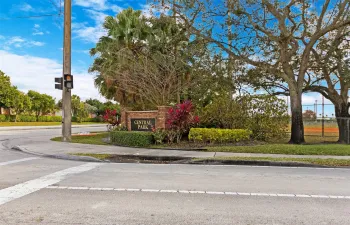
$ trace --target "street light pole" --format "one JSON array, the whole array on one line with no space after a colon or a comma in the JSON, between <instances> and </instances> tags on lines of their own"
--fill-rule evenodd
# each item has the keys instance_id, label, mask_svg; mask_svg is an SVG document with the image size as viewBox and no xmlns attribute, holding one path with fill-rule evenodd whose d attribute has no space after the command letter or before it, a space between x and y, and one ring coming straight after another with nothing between
<instances>
[{"instance_id":1,"label":"street light pole","mask_svg":"<svg viewBox=\"0 0 350 225\"><path fill-rule=\"evenodd\" d=\"M65 0L64 3L64 41L63 46L64 44L63 51L63 81L65 73L71 75L71 0ZM71 89L64 86L63 84L62 91L62 109L63 113L62 114L63 118L62 123L62 139L65 143L71 141L71 121L72 117L71 112Z\"/></svg>"}]
</instances>

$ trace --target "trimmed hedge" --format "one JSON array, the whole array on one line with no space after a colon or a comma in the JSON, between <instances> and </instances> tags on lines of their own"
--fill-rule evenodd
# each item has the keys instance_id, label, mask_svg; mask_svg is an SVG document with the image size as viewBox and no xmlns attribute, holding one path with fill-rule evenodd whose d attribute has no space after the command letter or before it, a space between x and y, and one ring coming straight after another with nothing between
<instances>
[{"instance_id":1,"label":"trimmed hedge","mask_svg":"<svg viewBox=\"0 0 350 225\"><path fill-rule=\"evenodd\" d=\"M60 116L39 116L38 121L39 122L62 122L62 117Z\"/></svg>"},{"instance_id":2,"label":"trimmed hedge","mask_svg":"<svg viewBox=\"0 0 350 225\"><path fill-rule=\"evenodd\" d=\"M20 122L36 122L36 117L34 116L24 115L20 115L17 117L17 121Z\"/></svg>"},{"instance_id":3,"label":"trimmed hedge","mask_svg":"<svg viewBox=\"0 0 350 225\"><path fill-rule=\"evenodd\" d=\"M62 121L62 117L60 116L39 116L38 118L38 122L60 122ZM37 120L36 116L26 115L18 115L17 118L17 122L37 122ZM0 115L0 122L15 122L16 116L17 115ZM103 122L103 119L100 117L96 117L94 118L85 118L81 121L84 122ZM76 117L72 117L72 122L78 122L78 121Z\"/></svg>"},{"instance_id":4,"label":"trimmed hedge","mask_svg":"<svg viewBox=\"0 0 350 225\"><path fill-rule=\"evenodd\" d=\"M222 143L232 143L242 141L249 140L252 133L251 131L243 129L225 129L205 128L191 128L189 134L189 139L194 141L197 142L208 142L213 143L217 142Z\"/></svg>"},{"instance_id":5,"label":"trimmed hedge","mask_svg":"<svg viewBox=\"0 0 350 225\"><path fill-rule=\"evenodd\" d=\"M7 119L5 115L0 115L0 122L7 122Z\"/></svg>"},{"instance_id":6,"label":"trimmed hedge","mask_svg":"<svg viewBox=\"0 0 350 225\"><path fill-rule=\"evenodd\" d=\"M81 122L103 122L103 118L102 118L98 116L94 118L83 118ZM74 116L72 118L72 122L79 122L78 118Z\"/></svg>"},{"instance_id":7,"label":"trimmed hedge","mask_svg":"<svg viewBox=\"0 0 350 225\"><path fill-rule=\"evenodd\" d=\"M15 122L15 120L16 116L14 115L0 115L0 122Z\"/></svg>"},{"instance_id":8,"label":"trimmed hedge","mask_svg":"<svg viewBox=\"0 0 350 225\"><path fill-rule=\"evenodd\" d=\"M110 133L111 142L114 144L123 146L138 147L147 147L153 144L154 142L153 135L151 132L131 131L114 131Z\"/></svg>"}]
</instances>

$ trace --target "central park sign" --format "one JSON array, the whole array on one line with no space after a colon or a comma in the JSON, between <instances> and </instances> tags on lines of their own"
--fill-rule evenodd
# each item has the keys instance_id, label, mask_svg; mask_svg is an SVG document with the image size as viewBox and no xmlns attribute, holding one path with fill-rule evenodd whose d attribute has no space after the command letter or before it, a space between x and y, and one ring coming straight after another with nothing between
<instances>
[{"instance_id":1,"label":"central park sign","mask_svg":"<svg viewBox=\"0 0 350 225\"><path fill-rule=\"evenodd\" d=\"M166 125L166 120L168 111L170 107L168 106L158 106L158 110L146 111L129 111L126 109L122 109L121 114L121 123L125 125L129 131L152 131L153 128L158 129L165 129Z\"/></svg>"},{"instance_id":2,"label":"central park sign","mask_svg":"<svg viewBox=\"0 0 350 225\"><path fill-rule=\"evenodd\" d=\"M131 130L134 131L152 131L156 124L156 119L154 118L135 118L131 119Z\"/></svg>"}]
</instances>

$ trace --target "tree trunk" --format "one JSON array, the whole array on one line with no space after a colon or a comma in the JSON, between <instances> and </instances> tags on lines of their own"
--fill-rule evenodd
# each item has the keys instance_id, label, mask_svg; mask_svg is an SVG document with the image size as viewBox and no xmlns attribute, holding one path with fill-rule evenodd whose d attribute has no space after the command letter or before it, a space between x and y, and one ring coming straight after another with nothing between
<instances>
[{"instance_id":1,"label":"tree trunk","mask_svg":"<svg viewBox=\"0 0 350 225\"><path fill-rule=\"evenodd\" d=\"M305 143L304 134L304 130L302 114L302 93L294 92L291 91L290 99L291 101L292 124L291 127L291 138L289 142L291 144L300 144Z\"/></svg>"},{"instance_id":2,"label":"tree trunk","mask_svg":"<svg viewBox=\"0 0 350 225\"><path fill-rule=\"evenodd\" d=\"M348 112L348 108L346 102L345 104L344 102L339 105L335 105L335 113L337 121L339 133L339 137L338 142L341 143L345 143L350 144L350 136L349 138L350 133L349 128L350 130L350 116Z\"/></svg>"}]
</instances>

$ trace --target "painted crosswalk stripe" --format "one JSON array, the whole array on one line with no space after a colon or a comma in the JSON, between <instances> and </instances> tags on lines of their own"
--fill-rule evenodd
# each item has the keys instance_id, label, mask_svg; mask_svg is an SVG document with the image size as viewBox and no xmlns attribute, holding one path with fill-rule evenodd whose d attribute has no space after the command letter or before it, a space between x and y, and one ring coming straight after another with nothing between
<instances>
[{"instance_id":1,"label":"painted crosswalk stripe","mask_svg":"<svg viewBox=\"0 0 350 225\"><path fill-rule=\"evenodd\" d=\"M30 158L26 158L15 160L4 162L0 162L0 166L2 166L18 163L32 160L41 159L38 157L28 157Z\"/></svg>"},{"instance_id":2,"label":"painted crosswalk stripe","mask_svg":"<svg viewBox=\"0 0 350 225\"><path fill-rule=\"evenodd\" d=\"M86 172L95 168L102 164L98 163L87 163L82 165L75 167L70 168L53 173L39 178L22 183L16 185L5 189L0 190L0 206L6 203L11 201L22 197L50 186L63 180L68 176L81 173Z\"/></svg>"}]
</instances>

